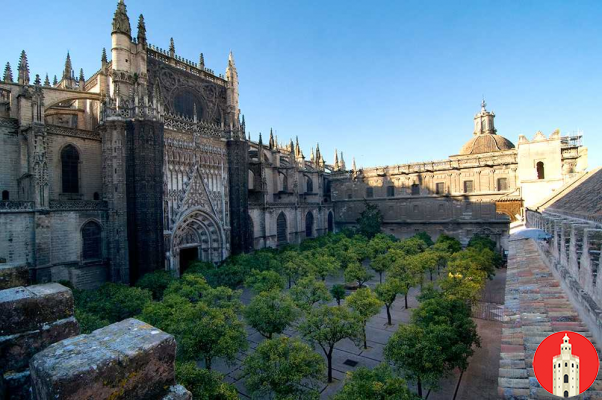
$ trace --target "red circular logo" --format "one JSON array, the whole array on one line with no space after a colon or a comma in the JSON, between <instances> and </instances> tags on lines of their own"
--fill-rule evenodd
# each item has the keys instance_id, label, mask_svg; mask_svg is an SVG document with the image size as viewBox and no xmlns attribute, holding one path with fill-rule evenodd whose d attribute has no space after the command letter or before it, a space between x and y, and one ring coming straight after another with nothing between
<instances>
[{"instance_id":1,"label":"red circular logo","mask_svg":"<svg viewBox=\"0 0 602 400\"><path fill-rule=\"evenodd\" d=\"M540 343L534 355L533 366L536 378L542 387L552 394L562 397L572 397L584 392L592 385L599 371L599 361L596 349L588 339L580 334L569 331L562 331L549 336Z\"/></svg>"}]
</instances>

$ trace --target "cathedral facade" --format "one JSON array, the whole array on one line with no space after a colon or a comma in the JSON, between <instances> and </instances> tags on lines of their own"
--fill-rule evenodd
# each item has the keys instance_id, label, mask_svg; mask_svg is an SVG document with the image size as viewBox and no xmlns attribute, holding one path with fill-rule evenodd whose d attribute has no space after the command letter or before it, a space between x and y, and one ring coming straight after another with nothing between
<instances>
[{"instance_id":1,"label":"cathedral facade","mask_svg":"<svg viewBox=\"0 0 602 400\"><path fill-rule=\"evenodd\" d=\"M93 287L105 281L133 283L144 273L162 268L179 275L193 259L217 263L232 254L248 251L255 247L278 246L321 234L334 228L332 206L324 192L325 168L318 158L306 161L298 147L278 145L273 139L267 144L251 142L246 136L244 118L240 116L238 71L231 53L224 76L206 67L202 52L197 63L177 56L173 38L167 51L147 43L144 17L140 16L135 37L124 2L120 0L113 18L110 56L103 50L99 70L86 80L82 70L77 76L68 53L62 78L53 80L30 76L25 50L21 55L14 78L11 66L7 63L0 85L0 192L0 263L27 264L35 282L69 280L79 287Z\"/></svg>"}]
</instances>

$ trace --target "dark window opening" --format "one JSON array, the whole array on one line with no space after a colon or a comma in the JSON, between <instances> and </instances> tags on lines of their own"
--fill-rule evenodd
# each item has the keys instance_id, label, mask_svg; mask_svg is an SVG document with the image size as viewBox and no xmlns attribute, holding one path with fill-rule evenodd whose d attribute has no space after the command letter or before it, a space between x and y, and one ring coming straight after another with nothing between
<instances>
[{"instance_id":1,"label":"dark window opening","mask_svg":"<svg viewBox=\"0 0 602 400\"><path fill-rule=\"evenodd\" d=\"M307 180L306 185L306 191L309 193L313 193L313 181L310 177L306 177Z\"/></svg>"},{"instance_id":2,"label":"dark window opening","mask_svg":"<svg viewBox=\"0 0 602 400\"><path fill-rule=\"evenodd\" d=\"M9 195L9 191L5 190L3 191L2 192L2 201L9 201L10 196Z\"/></svg>"},{"instance_id":3,"label":"dark window opening","mask_svg":"<svg viewBox=\"0 0 602 400\"><path fill-rule=\"evenodd\" d=\"M278 215L277 220L277 241L278 245L288 244L287 220L285 214L282 212Z\"/></svg>"},{"instance_id":4,"label":"dark window opening","mask_svg":"<svg viewBox=\"0 0 602 400\"><path fill-rule=\"evenodd\" d=\"M568 375L569 374L565 374L564 377L564 383L568 383L569 382Z\"/></svg>"},{"instance_id":5,"label":"dark window opening","mask_svg":"<svg viewBox=\"0 0 602 400\"><path fill-rule=\"evenodd\" d=\"M498 186L498 191L504 191L508 190L507 179L508 178L498 178L497 183L498 183L497 188Z\"/></svg>"},{"instance_id":6,"label":"dark window opening","mask_svg":"<svg viewBox=\"0 0 602 400\"><path fill-rule=\"evenodd\" d=\"M288 192L288 179L286 175L282 174L280 174L282 178L282 191L284 192Z\"/></svg>"},{"instance_id":7,"label":"dark window opening","mask_svg":"<svg viewBox=\"0 0 602 400\"><path fill-rule=\"evenodd\" d=\"M372 198L374 196L374 192L372 187L368 187L367 189L366 187L366 197L368 198Z\"/></svg>"},{"instance_id":8,"label":"dark window opening","mask_svg":"<svg viewBox=\"0 0 602 400\"><path fill-rule=\"evenodd\" d=\"M197 97L193 92L189 91L183 91L175 96L174 101L174 109L177 114L182 115L188 118L193 119L196 113L197 118L201 120L202 114L202 109L201 104Z\"/></svg>"},{"instance_id":9,"label":"dark window opening","mask_svg":"<svg viewBox=\"0 0 602 400\"><path fill-rule=\"evenodd\" d=\"M537 179L545 179L545 176L544 163L540 161L541 162L537 162L536 166L537 170Z\"/></svg>"},{"instance_id":10,"label":"dark window opening","mask_svg":"<svg viewBox=\"0 0 602 400\"><path fill-rule=\"evenodd\" d=\"M567 398L568 398L568 391L564 391L564 397Z\"/></svg>"},{"instance_id":11,"label":"dark window opening","mask_svg":"<svg viewBox=\"0 0 602 400\"><path fill-rule=\"evenodd\" d=\"M387 197L394 197L395 195L395 187L393 186L388 186L387 189Z\"/></svg>"},{"instance_id":12,"label":"dark window opening","mask_svg":"<svg viewBox=\"0 0 602 400\"><path fill-rule=\"evenodd\" d=\"M79 163L79 154L76 148L72 145L68 145L61 151L62 173L62 189L63 193L79 193L78 171Z\"/></svg>"},{"instance_id":13,"label":"dark window opening","mask_svg":"<svg viewBox=\"0 0 602 400\"><path fill-rule=\"evenodd\" d=\"M473 181L471 180L469 181L464 181L464 193L472 193L474 190L473 185Z\"/></svg>"},{"instance_id":14,"label":"dark window opening","mask_svg":"<svg viewBox=\"0 0 602 400\"><path fill-rule=\"evenodd\" d=\"M350 191L347 195L348 200L349 199L352 199L352 194Z\"/></svg>"},{"instance_id":15,"label":"dark window opening","mask_svg":"<svg viewBox=\"0 0 602 400\"><path fill-rule=\"evenodd\" d=\"M420 195L420 188L418 184L412 184L411 187L411 195Z\"/></svg>"},{"instance_id":16,"label":"dark window opening","mask_svg":"<svg viewBox=\"0 0 602 400\"><path fill-rule=\"evenodd\" d=\"M100 200L100 196L98 192L95 192L93 195L93 199L96 200Z\"/></svg>"},{"instance_id":17,"label":"dark window opening","mask_svg":"<svg viewBox=\"0 0 602 400\"><path fill-rule=\"evenodd\" d=\"M313 237L313 230L314 218L313 213L309 212L306 214L305 227L305 231L306 237Z\"/></svg>"},{"instance_id":18,"label":"dark window opening","mask_svg":"<svg viewBox=\"0 0 602 400\"><path fill-rule=\"evenodd\" d=\"M445 192L445 184L441 182L440 183L436 183L436 194L444 194Z\"/></svg>"},{"instance_id":19,"label":"dark window opening","mask_svg":"<svg viewBox=\"0 0 602 400\"><path fill-rule=\"evenodd\" d=\"M83 245L82 252L82 256L83 260L98 259L102 258L101 243L101 228L99 224L95 222L90 221L83 226L82 231L82 239Z\"/></svg>"},{"instance_id":20,"label":"dark window opening","mask_svg":"<svg viewBox=\"0 0 602 400\"><path fill-rule=\"evenodd\" d=\"M333 214L331 211L328 215L327 226L328 224L328 232L334 232L334 219Z\"/></svg>"}]
</instances>

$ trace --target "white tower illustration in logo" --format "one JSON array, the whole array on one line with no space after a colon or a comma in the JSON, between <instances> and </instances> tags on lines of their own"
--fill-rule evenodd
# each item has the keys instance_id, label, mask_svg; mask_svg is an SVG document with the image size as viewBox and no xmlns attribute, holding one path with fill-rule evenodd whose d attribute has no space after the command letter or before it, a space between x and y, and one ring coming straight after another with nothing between
<instances>
[{"instance_id":1,"label":"white tower illustration in logo","mask_svg":"<svg viewBox=\"0 0 602 400\"><path fill-rule=\"evenodd\" d=\"M572 346L569 342L569 338L567 334L565 334L561 348L561 353L553 358L553 394L562 397L571 397L579 394L579 357L572 355Z\"/></svg>"}]
</instances>

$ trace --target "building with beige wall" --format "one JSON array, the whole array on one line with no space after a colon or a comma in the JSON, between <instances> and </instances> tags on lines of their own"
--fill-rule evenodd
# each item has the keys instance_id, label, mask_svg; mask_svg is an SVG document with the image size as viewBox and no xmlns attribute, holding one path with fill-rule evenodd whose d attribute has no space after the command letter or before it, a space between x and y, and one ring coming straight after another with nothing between
<instances>
[{"instance_id":1,"label":"building with beige wall","mask_svg":"<svg viewBox=\"0 0 602 400\"><path fill-rule=\"evenodd\" d=\"M579 357L572 354L572 344L569 343L570 339L566 333L563 338L563 342L560 346L561 353L553 358L552 366L553 370L553 394L562 397L572 397L577 395L580 393L579 386Z\"/></svg>"}]
</instances>

